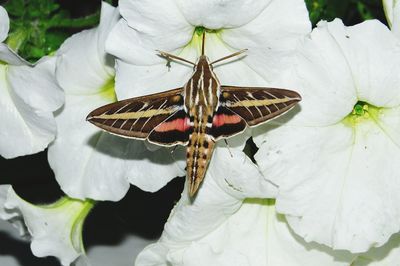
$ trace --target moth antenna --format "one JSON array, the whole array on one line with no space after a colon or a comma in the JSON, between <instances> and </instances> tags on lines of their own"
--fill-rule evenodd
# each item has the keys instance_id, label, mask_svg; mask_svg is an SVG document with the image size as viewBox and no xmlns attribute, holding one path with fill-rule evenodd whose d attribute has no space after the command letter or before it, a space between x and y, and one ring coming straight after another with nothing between
<instances>
[{"instance_id":1,"label":"moth antenna","mask_svg":"<svg viewBox=\"0 0 400 266\"><path fill-rule=\"evenodd\" d=\"M246 53L244 52L248 51L248 49L245 49L241 50L232 54L229 55L221 58L212 62L212 63L209 64L212 65L218 62L220 62L233 57L240 55L243 53Z\"/></svg>"},{"instance_id":2,"label":"moth antenna","mask_svg":"<svg viewBox=\"0 0 400 266\"><path fill-rule=\"evenodd\" d=\"M205 32L204 30L202 37L202 48L201 55L204 55L205 53Z\"/></svg>"},{"instance_id":3,"label":"moth antenna","mask_svg":"<svg viewBox=\"0 0 400 266\"><path fill-rule=\"evenodd\" d=\"M174 55L163 51L157 50L156 49L157 54L158 52L160 56L164 57L168 60L176 60L185 62L190 64L196 66L196 64L185 59Z\"/></svg>"}]
</instances>

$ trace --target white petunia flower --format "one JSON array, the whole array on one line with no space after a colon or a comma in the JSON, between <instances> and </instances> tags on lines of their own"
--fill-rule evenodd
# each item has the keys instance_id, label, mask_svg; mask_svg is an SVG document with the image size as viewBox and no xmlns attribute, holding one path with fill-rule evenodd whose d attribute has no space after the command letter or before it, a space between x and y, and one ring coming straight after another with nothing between
<instances>
[{"instance_id":1,"label":"white petunia flower","mask_svg":"<svg viewBox=\"0 0 400 266\"><path fill-rule=\"evenodd\" d=\"M114 136L101 131L85 120L89 112L102 105L115 101L114 82L113 58L104 52L104 44L106 36L119 18L118 10L103 1L100 25L94 29L84 31L73 36L64 43L58 52L56 77L61 86L65 90L66 98L65 106L57 115L58 134L56 139L49 149L49 162L63 191L72 197L81 199L88 198L100 200L119 200L124 196L129 187L129 183L134 184L145 190L155 191L174 177L184 174L182 167L175 163L170 151L165 149L155 153L149 151L141 141L133 141Z\"/></svg>"},{"instance_id":2,"label":"white petunia flower","mask_svg":"<svg viewBox=\"0 0 400 266\"><path fill-rule=\"evenodd\" d=\"M400 199L400 175L398 169L400 162L399 138L400 104L400 51L400 43L384 25L377 21L369 21L350 27L345 27L339 19L329 23L321 22L302 46L291 79L303 98L300 106L301 112L283 126L279 121L259 129L260 136L254 139L260 148L255 158L266 177L279 186L279 192L276 202L277 212L284 213L293 230L307 241L315 241L337 249L345 249L355 252L362 252L374 247L380 246L387 242L390 236L400 230L400 210L398 206Z\"/></svg>"},{"instance_id":3,"label":"white petunia flower","mask_svg":"<svg viewBox=\"0 0 400 266\"><path fill-rule=\"evenodd\" d=\"M390 28L391 28L393 33L397 36L400 37L400 5L398 0L383 0L382 2L386 17L388 23Z\"/></svg>"},{"instance_id":4,"label":"white petunia flower","mask_svg":"<svg viewBox=\"0 0 400 266\"><path fill-rule=\"evenodd\" d=\"M12 189L11 185L0 185L0 219L7 221L9 221L14 227L18 229L20 236L24 236L28 233L25 226L24 226L23 222L20 218L20 214L13 212L11 212L5 208L5 203L7 202L7 198L9 194Z\"/></svg>"},{"instance_id":5,"label":"white petunia flower","mask_svg":"<svg viewBox=\"0 0 400 266\"><path fill-rule=\"evenodd\" d=\"M36 206L29 203L20 198L11 187L8 190L7 199L3 206L9 218L1 216L12 222L17 218L24 221L31 238L31 249L34 255L38 257L54 256L60 259L62 265L69 265L84 254L84 250L82 242L82 229L84 220L94 205L93 201L80 201L65 197L59 200L53 204L41 206Z\"/></svg>"},{"instance_id":6,"label":"white petunia flower","mask_svg":"<svg viewBox=\"0 0 400 266\"><path fill-rule=\"evenodd\" d=\"M35 153L44 150L50 142L54 139L56 132L56 125L53 115L53 111L57 110L63 103L63 95L54 78L54 60L50 58L44 58L33 66L25 61L9 49L6 44L0 42L0 119L1 123L0 134L0 155L6 158L11 158L23 155ZM6 11L0 5L0 41L3 42L7 37L9 26L9 19Z\"/></svg>"}]
</instances>

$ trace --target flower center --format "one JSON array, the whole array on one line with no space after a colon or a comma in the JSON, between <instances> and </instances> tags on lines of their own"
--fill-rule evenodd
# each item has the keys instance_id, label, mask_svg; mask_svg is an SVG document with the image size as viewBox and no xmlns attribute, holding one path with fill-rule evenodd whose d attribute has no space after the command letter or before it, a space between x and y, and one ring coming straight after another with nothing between
<instances>
[{"instance_id":1,"label":"flower center","mask_svg":"<svg viewBox=\"0 0 400 266\"><path fill-rule=\"evenodd\" d=\"M368 118L368 113L369 105L367 103L360 101L358 102L357 102L352 111L351 115L360 116L367 116Z\"/></svg>"},{"instance_id":2,"label":"flower center","mask_svg":"<svg viewBox=\"0 0 400 266\"><path fill-rule=\"evenodd\" d=\"M100 94L103 98L112 102L114 102L117 100L115 92L115 82L114 77L110 79L103 85L103 86L100 91Z\"/></svg>"},{"instance_id":3,"label":"flower center","mask_svg":"<svg viewBox=\"0 0 400 266\"><path fill-rule=\"evenodd\" d=\"M209 29L202 26L198 26L196 27L194 32L199 36L201 36L204 32L209 33L217 33L221 30L219 29Z\"/></svg>"},{"instance_id":4,"label":"flower center","mask_svg":"<svg viewBox=\"0 0 400 266\"><path fill-rule=\"evenodd\" d=\"M202 26L197 26L194 30L192 38L185 46L182 50L177 56L184 57L182 58L190 59L190 55L189 58L187 55L191 53L189 51L193 50L197 50L199 55L201 54L202 42L203 44L202 37L203 33L207 33L205 39L206 37L205 47L213 46L215 44L215 40L219 39L219 35L222 31L222 29L209 29ZM194 62L197 58L197 57L192 59ZM171 67L170 66L169 63L167 66Z\"/></svg>"},{"instance_id":5,"label":"flower center","mask_svg":"<svg viewBox=\"0 0 400 266\"><path fill-rule=\"evenodd\" d=\"M377 120L379 115L379 108L367 103L362 101L358 101L354 106L352 112L342 121L346 124L353 126L358 123L366 120L367 119Z\"/></svg>"}]
</instances>

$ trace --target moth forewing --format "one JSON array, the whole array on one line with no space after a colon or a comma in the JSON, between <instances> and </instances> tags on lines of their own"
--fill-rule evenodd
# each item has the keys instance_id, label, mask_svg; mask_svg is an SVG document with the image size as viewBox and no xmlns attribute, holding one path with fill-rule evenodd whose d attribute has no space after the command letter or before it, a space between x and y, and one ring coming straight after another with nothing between
<instances>
[{"instance_id":1,"label":"moth forewing","mask_svg":"<svg viewBox=\"0 0 400 266\"><path fill-rule=\"evenodd\" d=\"M295 104L301 100L301 96L296 92L289 90L273 88L249 87L244 87L222 86L221 91L221 101L225 101L225 106L229 109L243 118L249 126L255 126L261 123L263 123L280 115L286 112L295 106Z\"/></svg>"},{"instance_id":2,"label":"moth forewing","mask_svg":"<svg viewBox=\"0 0 400 266\"><path fill-rule=\"evenodd\" d=\"M106 131L119 136L136 139L148 139L152 132L158 128L169 128L165 132L177 130L179 132L186 127L182 125L185 121L177 117L176 122L172 118L175 116L183 109L183 89L179 88L173 90L124 100L109 104L98 108L93 111L87 116L87 120ZM182 143L187 143L188 137L184 140L182 135L169 134L164 140L151 140L149 141L164 146L171 146ZM166 126L164 123L168 123Z\"/></svg>"}]
</instances>

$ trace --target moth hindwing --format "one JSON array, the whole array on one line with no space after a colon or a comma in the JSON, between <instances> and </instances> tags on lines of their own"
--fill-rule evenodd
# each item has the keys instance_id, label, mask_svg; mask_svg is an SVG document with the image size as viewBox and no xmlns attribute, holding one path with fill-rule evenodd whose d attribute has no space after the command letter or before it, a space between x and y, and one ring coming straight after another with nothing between
<instances>
[{"instance_id":1,"label":"moth hindwing","mask_svg":"<svg viewBox=\"0 0 400 266\"><path fill-rule=\"evenodd\" d=\"M194 66L194 71L190 79L183 87L164 92L124 100L103 106L93 111L88 115L87 120L110 133L129 138L138 139L146 139L150 142L164 146L182 145L186 146L187 158L187 177L189 184L189 194L193 197L196 193L205 175L207 167L212 155L216 141L222 138L227 138L243 132L248 126L252 127L270 120L286 112L295 106L301 99L299 94L290 90L271 88L222 86L213 70L213 64L241 54L244 50L232 54L211 62L204 54L205 33L203 33L202 53L196 63L161 51L160 55L165 57L169 60L178 60Z\"/></svg>"}]
</instances>

